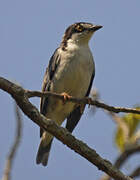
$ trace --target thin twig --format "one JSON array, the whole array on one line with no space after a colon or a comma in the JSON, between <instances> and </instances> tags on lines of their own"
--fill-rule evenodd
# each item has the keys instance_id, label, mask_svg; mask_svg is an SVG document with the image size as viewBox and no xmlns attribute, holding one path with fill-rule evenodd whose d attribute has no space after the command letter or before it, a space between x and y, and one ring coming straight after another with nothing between
<instances>
[{"instance_id":1,"label":"thin twig","mask_svg":"<svg viewBox=\"0 0 140 180\"><path fill-rule=\"evenodd\" d=\"M130 177L135 178L136 177L140 177L140 167L137 167L130 175Z\"/></svg>"},{"instance_id":2,"label":"thin twig","mask_svg":"<svg viewBox=\"0 0 140 180\"><path fill-rule=\"evenodd\" d=\"M133 154L140 153L140 145L136 145L138 144L131 146L124 151L116 160L114 166L120 169L121 167L125 162L128 158L129 157L133 155Z\"/></svg>"},{"instance_id":3,"label":"thin twig","mask_svg":"<svg viewBox=\"0 0 140 180\"><path fill-rule=\"evenodd\" d=\"M121 154L119 156L116 160L114 164L114 166L118 169L120 169L122 166L126 161L127 159L128 161L128 158L134 154L139 153L140 153L140 145L136 145L138 144L131 146L128 148ZM112 178L110 177L111 176L105 175L100 179L103 180L109 180Z\"/></svg>"},{"instance_id":4,"label":"thin twig","mask_svg":"<svg viewBox=\"0 0 140 180\"><path fill-rule=\"evenodd\" d=\"M116 123L118 127L119 127L123 130L124 142L126 145L128 143L129 133L129 129L126 123L125 124L125 120L124 122L123 119L119 116L112 112L108 111L106 111Z\"/></svg>"},{"instance_id":5,"label":"thin twig","mask_svg":"<svg viewBox=\"0 0 140 180\"><path fill-rule=\"evenodd\" d=\"M140 114L140 110L138 110L134 108L117 107L111 106L106 104L102 102L96 101L98 100L93 100L90 98L77 98L71 97L66 100L69 101L81 104L87 104L95 106L99 108L102 108L109 111L116 113L122 112L129 113ZM63 96L59 94L46 91L47 92L33 91L26 90L26 96L27 94L28 98L35 97L48 97L52 96L56 98L58 98L62 100L63 100Z\"/></svg>"},{"instance_id":6,"label":"thin twig","mask_svg":"<svg viewBox=\"0 0 140 180\"><path fill-rule=\"evenodd\" d=\"M16 123L16 133L15 137L14 142L10 150L9 154L7 158L5 167L4 172L2 179L3 180L10 180L11 178L11 171L14 158L16 154L16 152L18 148L21 138L22 124L21 114L17 105L15 103L15 107Z\"/></svg>"}]
</instances>

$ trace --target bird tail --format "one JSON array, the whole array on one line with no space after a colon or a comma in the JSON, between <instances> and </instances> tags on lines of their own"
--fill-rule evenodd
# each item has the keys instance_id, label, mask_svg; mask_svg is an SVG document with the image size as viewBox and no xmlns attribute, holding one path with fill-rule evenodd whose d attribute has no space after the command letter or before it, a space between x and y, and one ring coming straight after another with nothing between
<instances>
[{"instance_id":1,"label":"bird tail","mask_svg":"<svg viewBox=\"0 0 140 180\"><path fill-rule=\"evenodd\" d=\"M47 143L47 139L46 138L42 138L39 146L38 152L36 158L36 163L39 164L41 163L43 166L46 166L48 162L49 155L52 143L53 138L48 142L50 143ZM46 133L45 131L44 133Z\"/></svg>"}]
</instances>

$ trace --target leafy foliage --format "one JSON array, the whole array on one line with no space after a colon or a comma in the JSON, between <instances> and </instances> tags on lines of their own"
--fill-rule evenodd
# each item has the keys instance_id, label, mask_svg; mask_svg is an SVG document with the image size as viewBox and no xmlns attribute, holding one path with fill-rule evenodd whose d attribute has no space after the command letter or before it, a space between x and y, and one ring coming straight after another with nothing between
<instances>
[{"instance_id":1,"label":"leafy foliage","mask_svg":"<svg viewBox=\"0 0 140 180\"><path fill-rule=\"evenodd\" d=\"M115 137L115 142L119 150L122 152L125 150L126 146L131 145L137 142L134 140L136 139L135 136L137 131L136 131L138 126L140 122L140 115L136 114L135 114L129 113L131 114L125 114L124 116L120 117L123 122L125 125L128 131L127 137L126 134L125 129L122 128L122 125L121 127L119 123L118 125ZM140 107L136 107L136 109L140 109Z\"/></svg>"}]
</instances>

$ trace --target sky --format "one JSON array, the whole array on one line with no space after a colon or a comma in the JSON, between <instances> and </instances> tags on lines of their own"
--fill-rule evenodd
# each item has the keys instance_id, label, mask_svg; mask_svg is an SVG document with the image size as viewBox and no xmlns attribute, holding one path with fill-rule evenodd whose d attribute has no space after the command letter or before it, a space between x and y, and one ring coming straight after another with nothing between
<instances>
[{"instance_id":1,"label":"sky","mask_svg":"<svg viewBox=\"0 0 140 180\"><path fill-rule=\"evenodd\" d=\"M140 68L140 19L140 0L108 0L104 1L96 0L93 1L89 0L85 1L75 0L68 1L26 0L0 0L0 76L4 77L12 81L20 83L25 89L34 90L41 90L42 79L50 58L54 51L60 44L65 29L71 24L76 22L83 21L103 25L103 28L96 33L90 42L90 47L93 54L96 66L96 72L93 87L98 89L102 101L108 104L116 106L132 107L134 105L140 103L140 86L139 82ZM36 155L39 143L39 128L23 114L23 130L21 143L14 161L12 172L12 179L16 180L31 179L38 179L42 180L49 179L65 179L69 180L79 178L82 180L86 179L91 180L98 180L104 174L86 160L55 139L51 150L48 167L43 167L35 164ZM90 109L86 108L85 112L73 133L77 138L85 142L91 147L95 149L102 157L109 160L113 163L117 157L119 153L114 143L114 137L116 125L104 111L100 109L96 109L96 113L94 115ZM6 93L0 90L0 112L1 116L0 137L0 178L2 176L5 160L13 141L15 133L15 124L14 103L11 97ZM132 171L139 162L139 156L135 156L123 166L123 172L127 173ZM32 98L31 100L39 109L39 98Z\"/></svg>"}]
</instances>

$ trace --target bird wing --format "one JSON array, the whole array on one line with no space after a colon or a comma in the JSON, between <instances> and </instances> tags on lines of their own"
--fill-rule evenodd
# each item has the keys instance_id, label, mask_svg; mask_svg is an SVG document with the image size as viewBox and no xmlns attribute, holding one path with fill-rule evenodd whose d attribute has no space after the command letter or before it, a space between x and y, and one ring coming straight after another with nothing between
<instances>
[{"instance_id":1,"label":"bird wing","mask_svg":"<svg viewBox=\"0 0 140 180\"><path fill-rule=\"evenodd\" d=\"M85 108L85 104L84 107L83 106L82 111L80 107L81 106L76 107L70 114L67 118L67 120L66 127L68 131L72 133L72 132L78 123L82 115ZM85 97L89 96L89 95L92 85L95 74L95 72L93 72L89 86L86 94Z\"/></svg>"},{"instance_id":2,"label":"bird wing","mask_svg":"<svg viewBox=\"0 0 140 180\"><path fill-rule=\"evenodd\" d=\"M56 71L57 67L58 68L60 61L60 57L58 52L58 48L57 48L51 58L49 62L49 65L46 70L43 81L42 86L42 92L49 91L50 91L50 86L52 82L52 80ZM40 113L43 113L41 114L46 115L48 102L48 98L46 97L42 97L40 103ZM44 130L40 128L40 138L42 135L43 131Z\"/></svg>"}]
</instances>

